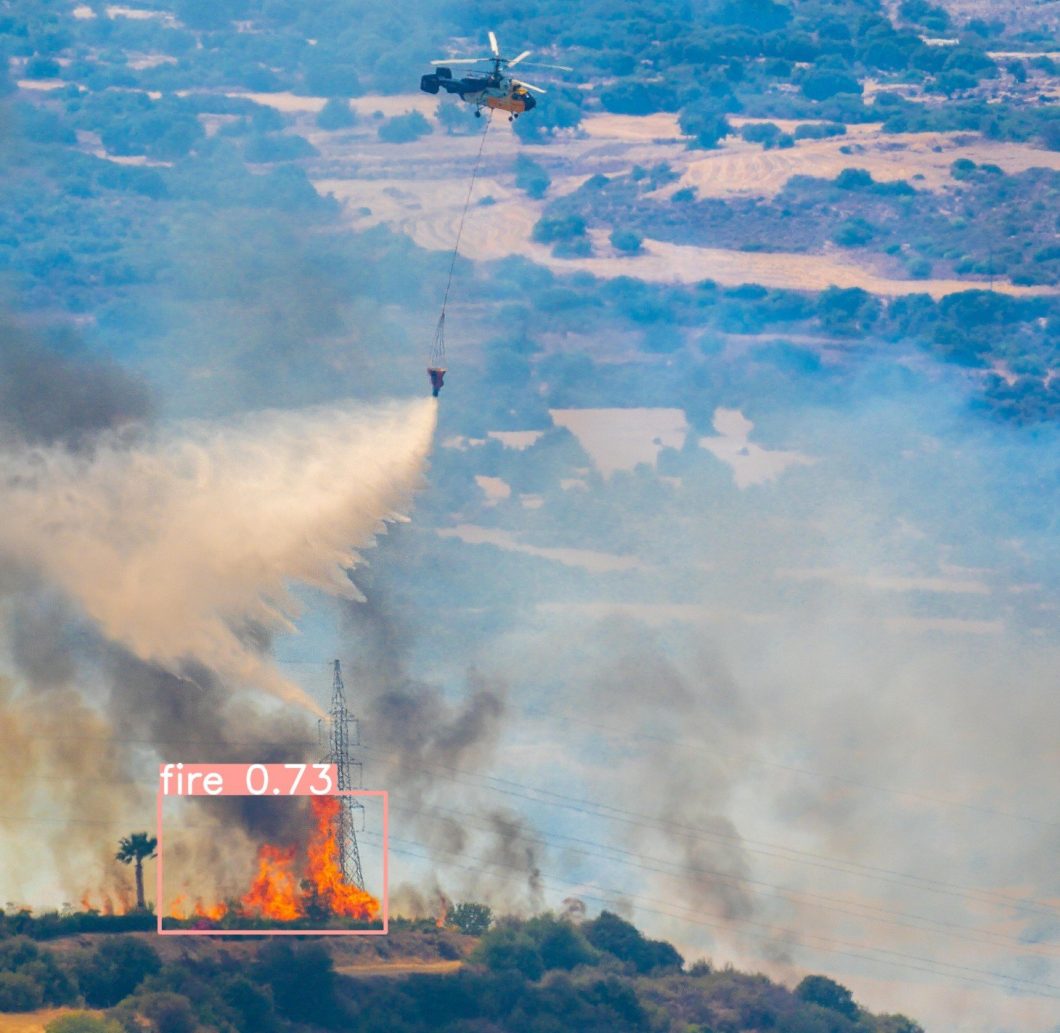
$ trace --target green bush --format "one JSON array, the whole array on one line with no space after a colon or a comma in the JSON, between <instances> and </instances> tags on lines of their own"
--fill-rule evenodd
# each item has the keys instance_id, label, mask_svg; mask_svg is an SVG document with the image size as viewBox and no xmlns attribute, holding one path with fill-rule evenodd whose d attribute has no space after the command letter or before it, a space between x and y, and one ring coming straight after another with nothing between
<instances>
[{"instance_id":1,"label":"green bush","mask_svg":"<svg viewBox=\"0 0 1060 1033\"><path fill-rule=\"evenodd\" d=\"M0 972L0 1012L24 1012L36 1010L42 1006L44 997L42 987L29 976L18 972Z\"/></svg>"},{"instance_id":2,"label":"green bush","mask_svg":"<svg viewBox=\"0 0 1060 1033\"><path fill-rule=\"evenodd\" d=\"M54 1019L45 1026L45 1033L122 1033L122 1028L117 1022L99 1017L87 1012L73 1012Z\"/></svg>"},{"instance_id":3,"label":"green bush","mask_svg":"<svg viewBox=\"0 0 1060 1033\"><path fill-rule=\"evenodd\" d=\"M330 954L318 943L301 944L294 946L285 942L271 941L260 951L254 973L256 978L270 988L277 1012L291 1021L329 1026L335 1022L341 1013L336 995L334 964Z\"/></svg>"},{"instance_id":4,"label":"green bush","mask_svg":"<svg viewBox=\"0 0 1060 1033\"><path fill-rule=\"evenodd\" d=\"M157 952L142 940L130 937L102 940L92 953L81 957L76 965L78 984L86 1003L92 1007L111 1007L134 992L146 977L159 971L161 963Z\"/></svg>"},{"instance_id":5,"label":"green bush","mask_svg":"<svg viewBox=\"0 0 1060 1033\"><path fill-rule=\"evenodd\" d=\"M586 236L586 222L581 216L575 215L543 217L535 224L532 234L532 238L539 243L554 243L572 240Z\"/></svg>"},{"instance_id":6,"label":"green bush","mask_svg":"<svg viewBox=\"0 0 1060 1033\"><path fill-rule=\"evenodd\" d=\"M863 91L862 85L854 76L838 70L828 69L814 69L806 76L801 85L802 92L808 98L815 101L824 101L841 94L853 94L860 95Z\"/></svg>"},{"instance_id":7,"label":"green bush","mask_svg":"<svg viewBox=\"0 0 1060 1033\"><path fill-rule=\"evenodd\" d=\"M849 990L830 978L819 975L811 975L804 978L796 987L795 994L802 1000L837 1012L851 1019L856 1018L859 1010Z\"/></svg>"},{"instance_id":8,"label":"green bush","mask_svg":"<svg viewBox=\"0 0 1060 1033\"><path fill-rule=\"evenodd\" d=\"M833 235L834 242L841 247L853 247L862 246L870 242L876 236L876 229L871 224L860 218L851 218L841 223Z\"/></svg>"},{"instance_id":9,"label":"green bush","mask_svg":"<svg viewBox=\"0 0 1060 1033\"><path fill-rule=\"evenodd\" d=\"M516 161L516 186L526 192L531 198L539 199L545 195L552 181L547 172L539 163L524 155L520 155Z\"/></svg>"},{"instance_id":10,"label":"green bush","mask_svg":"<svg viewBox=\"0 0 1060 1033\"><path fill-rule=\"evenodd\" d=\"M410 111L404 114L393 117L384 121L378 130L378 136L380 140L390 143L402 143L411 142L432 132L430 124L426 118L418 111Z\"/></svg>"},{"instance_id":11,"label":"green bush","mask_svg":"<svg viewBox=\"0 0 1060 1033\"><path fill-rule=\"evenodd\" d=\"M331 97L318 114L316 121L318 128L328 131L332 131L351 127L358 121L354 112L351 108L348 100L338 97Z\"/></svg>"},{"instance_id":12,"label":"green bush","mask_svg":"<svg viewBox=\"0 0 1060 1033\"><path fill-rule=\"evenodd\" d=\"M285 162L315 156L320 152L305 138L297 135L276 133L251 137L246 143L244 153L246 160L253 163L266 163Z\"/></svg>"},{"instance_id":13,"label":"green bush","mask_svg":"<svg viewBox=\"0 0 1060 1033\"><path fill-rule=\"evenodd\" d=\"M610 235L610 242L615 249L633 255L641 250L643 238L633 230L615 228Z\"/></svg>"},{"instance_id":14,"label":"green bush","mask_svg":"<svg viewBox=\"0 0 1060 1033\"><path fill-rule=\"evenodd\" d=\"M654 970L670 968L679 969L684 965L681 956L669 943L647 939L632 925L611 912L603 911L599 917L583 926L584 935L589 943L598 950L606 952L633 966L639 972L646 973Z\"/></svg>"},{"instance_id":15,"label":"green bush","mask_svg":"<svg viewBox=\"0 0 1060 1033\"><path fill-rule=\"evenodd\" d=\"M472 936L481 936L486 933L492 922L492 909L486 904L471 902L464 902L455 905L448 914L448 923L463 933Z\"/></svg>"},{"instance_id":16,"label":"green bush","mask_svg":"<svg viewBox=\"0 0 1060 1033\"><path fill-rule=\"evenodd\" d=\"M693 138L695 146L705 149L715 149L723 138L731 133L731 127L723 113L710 103L699 102L685 108L678 119L682 132Z\"/></svg>"}]
</instances>

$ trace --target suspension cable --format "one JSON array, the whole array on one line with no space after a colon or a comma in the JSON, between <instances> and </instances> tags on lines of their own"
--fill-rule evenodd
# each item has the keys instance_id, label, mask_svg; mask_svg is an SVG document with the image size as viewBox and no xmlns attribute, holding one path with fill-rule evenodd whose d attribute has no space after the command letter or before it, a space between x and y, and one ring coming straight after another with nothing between
<instances>
[{"instance_id":1,"label":"suspension cable","mask_svg":"<svg viewBox=\"0 0 1060 1033\"><path fill-rule=\"evenodd\" d=\"M431 353L430 361L431 367L444 367L445 359L444 324L447 305L467 214L470 206L475 184L481 163L486 139L492 120L492 109L490 109L486 119L486 124L481 136L479 148L477 153L467 194L459 222L440 313Z\"/></svg>"}]
</instances>

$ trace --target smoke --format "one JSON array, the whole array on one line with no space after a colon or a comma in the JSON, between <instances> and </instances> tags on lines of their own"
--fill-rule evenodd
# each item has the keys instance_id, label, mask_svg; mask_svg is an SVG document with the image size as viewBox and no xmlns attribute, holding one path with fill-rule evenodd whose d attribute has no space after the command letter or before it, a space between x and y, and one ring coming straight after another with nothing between
<instances>
[{"instance_id":1,"label":"smoke","mask_svg":"<svg viewBox=\"0 0 1060 1033\"><path fill-rule=\"evenodd\" d=\"M409 669L417 640L429 639L433 628L410 622L374 571L368 571L363 586L366 600L348 605L346 612L356 705L364 717L365 754L371 784L387 786L403 836L412 837L446 868L446 889L439 886L437 872L430 874L434 886L424 903L408 884L394 898L395 909L408 908L412 914L430 913L439 896L490 901L507 914L524 907L539 910L544 904L541 876L542 842L527 818L511 808L501 808L478 786L479 778L495 764L497 744L508 721L507 685L501 674L488 678L473 667L466 670L458 692L449 692L443 683L414 678ZM383 546L388 554L402 553L411 545L400 532Z\"/></svg>"},{"instance_id":2,"label":"smoke","mask_svg":"<svg viewBox=\"0 0 1060 1033\"><path fill-rule=\"evenodd\" d=\"M152 411L152 401L144 382L107 359L89 355L69 330L51 330L49 340L0 311L0 440L19 440L36 443L60 442L72 449L83 447L92 434L102 430L148 419Z\"/></svg>"},{"instance_id":3,"label":"smoke","mask_svg":"<svg viewBox=\"0 0 1060 1033\"><path fill-rule=\"evenodd\" d=\"M288 587L292 580L343 595L354 592L344 570L360 561L355 549L368 546L386 518L395 519L419 482L433 432L435 407L425 401L383 406L253 414L227 426L186 424L131 441L120 432L103 432L87 454L56 445L12 444L0 451L0 480L5 490L5 520L0 536L0 554L25 566L74 602L105 638L141 660L194 682L201 667L234 684L260 686L289 699L301 699L299 690L262 659L254 637L290 627L297 607Z\"/></svg>"},{"instance_id":4,"label":"smoke","mask_svg":"<svg viewBox=\"0 0 1060 1033\"><path fill-rule=\"evenodd\" d=\"M290 585L311 585L335 595L357 596L347 570L411 501L423 473L434 427L435 404L427 401L251 414L224 424L191 423L97 429L123 420L129 408L105 401L120 395L102 373L69 423L45 425L23 418L0 447L5 516L0 529L0 614L9 678L0 682L5 757L4 774L13 826L3 858L16 893L31 843L50 843L58 880L74 898L89 884L127 893L126 873L113 863L113 841L136 820L148 827L158 760L279 762L305 760L315 739L314 705L270 660L273 636L290 628L298 609ZM262 839L282 839L304 824L298 809L235 796L195 806L191 834L173 841L172 870L203 873L195 891L225 890Z\"/></svg>"}]
</instances>

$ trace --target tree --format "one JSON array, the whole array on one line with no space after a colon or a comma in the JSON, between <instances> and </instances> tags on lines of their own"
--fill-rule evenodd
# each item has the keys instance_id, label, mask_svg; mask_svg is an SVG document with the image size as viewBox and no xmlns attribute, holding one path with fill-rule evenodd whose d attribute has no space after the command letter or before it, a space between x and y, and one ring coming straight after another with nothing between
<instances>
[{"instance_id":1,"label":"tree","mask_svg":"<svg viewBox=\"0 0 1060 1033\"><path fill-rule=\"evenodd\" d=\"M112 1007L134 992L145 978L158 972L161 967L161 961L156 951L140 938L123 936L102 940L92 954L82 956L77 963L78 984L85 1001L90 1007L103 1008Z\"/></svg>"},{"instance_id":2,"label":"tree","mask_svg":"<svg viewBox=\"0 0 1060 1033\"><path fill-rule=\"evenodd\" d=\"M638 972L646 973L659 968L680 968L684 962L681 956L669 943L646 939L636 927L610 912L604 910L600 916L583 927L585 935L591 945L633 965Z\"/></svg>"},{"instance_id":3,"label":"tree","mask_svg":"<svg viewBox=\"0 0 1060 1033\"><path fill-rule=\"evenodd\" d=\"M550 177L544 167L532 159L524 155L519 155L516 160L516 186L526 192L531 198L540 199L547 191L551 182Z\"/></svg>"},{"instance_id":4,"label":"tree","mask_svg":"<svg viewBox=\"0 0 1060 1033\"><path fill-rule=\"evenodd\" d=\"M818 975L811 975L804 978L797 986L795 992L800 999L837 1012L851 1019L857 1018L859 1010L850 991L837 982L827 977Z\"/></svg>"},{"instance_id":5,"label":"tree","mask_svg":"<svg viewBox=\"0 0 1060 1033\"><path fill-rule=\"evenodd\" d=\"M418 111L413 110L386 120L378 129L378 136L380 140L390 143L401 143L410 142L433 131L427 119Z\"/></svg>"},{"instance_id":6,"label":"tree","mask_svg":"<svg viewBox=\"0 0 1060 1033\"><path fill-rule=\"evenodd\" d=\"M0 972L0 1012L28 1012L40 1008L43 1002L43 990L29 975L13 972Z\"/></svg>"},{"instance_id":7,"label":"tree","mask_svg":"<svg viewBox=\"0 0 1060 1033\"><path fill-rule=\"evenodd\" d=\"M455 905L448 914L448 923L464 934L475 936L482 936L489 928L492 922L492 909L486 904L470 902L465 902Z\"/></svg>"},{"instance_id":8,"label":"tree","mask_svg":"<svg viewBox=\"0 0 1060 1033\"><path fill-rule=\"evenodd\" d=\"M685 108L678 119L682 132L694 138L697 146L706 149L711 149L717 146L721 139L731 132L731 128L723 112L719 111L711 103L698 102Z\"/></svg>"},{"instance_id":9,"label":"tree","mask_svg":"<svg viewBox=\"0 0 1060 1033\"><path fill-rule=\"evenodd\" d=\"M807 98L817 101L823 101L842 93L847 94L860 94L864 91L861 83L853 76L841 70L824 68L811 71L802 82L802 92Z\"/></svg>"},{"instance_id":10,"label":"tree","mask_svg":"<svg viewBox=\"0 0 1060 1033\"><path fill-rule=\"evenodd\" d=\"M119 843L119 849L115 856L116 860L128 865L134 862L137 896L137 908L143 911L146 907L143 880L143 860L148 859L154 859L156 855L157 839L149 836L145 831L121 839Z\"/></svg>"},{"instance_id":11,"label":"tree","mask_svg":"<svg viewBox=\"0 0 1060 1033\"><path fill-rule=\"evenodd\" d=\"M357 117L350 107L348 100L338 97L332 97L326 103L318 115L316 120L317 126L321 129L329 131L348 128L354 125Z\"/></svg>"},{"instance_id":12,"label":"tree","mask_svg":"<svg viewBox=\"0 0 1060 1033\"><path fill-rule=\"evenodd\" d=\"M643 239L639 233L629 229L615 228L610 235L610 242L615 249L628 254L635 254L641 250Z\"/></svg>"}]
</instances>

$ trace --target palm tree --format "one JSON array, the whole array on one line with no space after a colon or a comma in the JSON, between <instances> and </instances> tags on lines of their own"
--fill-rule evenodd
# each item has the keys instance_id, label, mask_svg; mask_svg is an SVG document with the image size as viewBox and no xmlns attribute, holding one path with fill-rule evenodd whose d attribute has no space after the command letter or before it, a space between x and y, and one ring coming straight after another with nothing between
<instances>
[{"instance_id":1,"label":"palm tree","mask_svg":"<svg viewBox=\"0 0 1060 1033\"><path fill-rule=\"evenodd\" d=\"M156 855L157 838L148 836L144 831L121 839L119 843L119 849L115 856L117 860L127 865L135 861L135 868L137 899L137 908L142 910L146 908L143 883L143 859L153 859Z\"/></svg>"}]
</instances>

